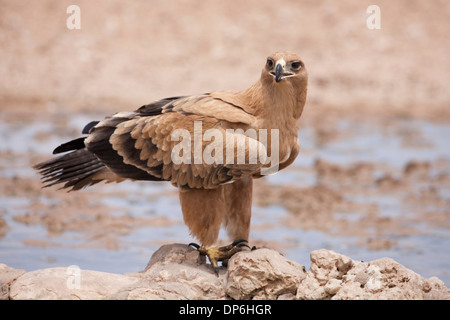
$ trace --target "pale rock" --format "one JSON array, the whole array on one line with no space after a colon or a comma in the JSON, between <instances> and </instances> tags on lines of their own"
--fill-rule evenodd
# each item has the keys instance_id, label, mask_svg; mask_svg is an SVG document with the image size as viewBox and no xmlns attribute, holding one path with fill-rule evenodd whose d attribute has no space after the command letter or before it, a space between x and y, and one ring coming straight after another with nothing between
<instances>
[{"instance_id":1,"label":"pale rock","mask_svg":"<svg viewBox=\"0 0 450 320\"><path fill-rule=\"evenodd\" d=\"M310 256L312 264L311 265L310 270L321 285L325 285L330 278L334 278L339 279L352 267L353 263L351 259L343 255L334 252L329 250L322 249L311 252Z\"/></svg>"},{"instance_id":2,"label":"pale rock","mask_svg":"<svg viewBox=\"0 0 450 320\"><path fill-rule=\"evenodd\" d=\"M324 287L324 291L329 295L335 295L339 290L341 288L342 280L334 279L335 278L328 280L328 281Z\"/></svg>"},{"instance_id":3,"label":"pale rock","mask_svg":"<svg viewBox=\"0 0 450 320\"><path fill-rule=\"evenodd\" d=\"M205 257L200 255L197 250L184 244L173 244L171 245L164 245L153 254L146 268L141 274L142 281L132 288L125 288L110 298L115 299L131 299L135 300L152 299L183 299L190 300L213 299L225 299L226 268L220 267L219 277L217 277L210 265L205 264Z\"/></svg>"},{"instance_id":4,"label":"pale rock","mask_svg":"<svg viewBox=\"0 0 450 320\"><path fill-rule=\"evenodd\" d=\"M450 292L445 285L443 281L436 277L431 277L427 279L426 278L423 285L424 297L424 299L429 300L434 300L445 299L450 300ZM443 292L447 292L447 295L443 294Z\"/></svg>"},{"instance_id":5,"label":"pale rock","mask_svg":"<svg viewBox=\"0 0 450 320\"><path fill-rule=\"evenodd\" d=\"M449 299L449 293L443 282L436 278L425 279L419 275L403 266L390 258L384 258L368 262L355 261L343 255L323 249L311 252L311 267L306 278L298 287L296 297L298 299L322 299L345 300L375 299L380 300L421 299Z\"/></svg>"},{"instance_id":6,"label":"pale rock","mask_svg":"<svg viewBox=\"0 0 450 320\"><path fill-rule=\"evenodd\" d=\"M294 295L299 284L307 276L303 266L295 262L286 259L276 251L268 249L259 249L257 250L240 252L231 257L228 264L228 277L226 287L226 291L227 295L234 299L275 299L281 295L290 294Z\"/></svg>"},{"instance_id":7,"label":"pale rock","mask_svg":"<svg viewBox=\"0 0 450 320\"><path fill-rule=\"evenodd\" d=\"M296 298L296 296L294 294L290 293L285 293L287 294L283 294L277 297L277 300L295 300Z\"/></svg>"},{"instance_id":8,"label":"pale rock","mask_svg":"<svg viewBox=\"0 0 450 320\"><path fill-rule=\"evenodd\" d=\"M378 291L382 290L383 286L382 279L382 275L379 267L374 265L370 265L367 269L366 273L368 277L366 283L365 282L365 287L369 292L374 293L378 292Z\"/></svg>"},{"instance_id":9,"label":"pale rock","mask_svg":"<svg viewBox=\"0 0 450 320\"><path fill-rule=\"evenodd\" d=\"M65 300L91 300L104 299L124 286L129 286L139 280L135 277L108 273L88 270L79 270L79 274L75 274L69 270L71 268L59 267L38 270L26 273L18 278L11 286L10 291L10 298L18 300L52 300L56 299Z\"/></svg>"},{"instance_id":10,"label":"pale rock","mask_svg":"<svg viewBox=\"0 0 450 320\"><path fill-rule=\"evenodd\" d=\"M315 278L314 273L308 272L306 277L301 283L297 289L296 299L301 300L320 300L324 299L329 295L325 291L324 286L321 286L319 281Z\"/></svg>"},{"instance_id":11,"label":"pale rock","mask_svg":"<svg viewBox=\"0 0 450 320\"><path fill-rule=\"evenodd\" d=\"M10 287L11 283L17 279L17 278L26 273L26 271L24 270L11 268L4 264L0 264L0 300L5 300L9 299L10 293Z\"/></svg>"},{"instance_id":12,"label":"pale rock","mask_svg":"<svg viewBox=\"0 0 450 320\"><path fill-rule=\"evenodd\" d=\"M343 284L336 294L331 297L332 300L365 300L369 299L369 295L361 286L358 282L348 282Z\"/></svg>"},{"instance_id":13,"label":"pale rock","mask_svg":"<svg viewBox=\"0 0 450 320\"><path fill-rule=\"evenodd\" d=\"M391 299L449 299L449 291L443 282L435 277L426 279L391 259L384 258L368 262L356 261L336 252L322 249L311 252L311 269L306 273L304 266L288 260L274 250L266 249L239 252L229 259L228 268L220 267L219 277L216 276L210 264L206 264L206 259L194 249L184 244L165 245L154 253L144 271L136 273L121 275L80 269L75 266L44 269L30 272L12 269L5 265L0 264L0 298L5 299L186 299L275 299L283 300L302 299L318 300L323 299L341 300Z\"/></svg>"}]
</instances>

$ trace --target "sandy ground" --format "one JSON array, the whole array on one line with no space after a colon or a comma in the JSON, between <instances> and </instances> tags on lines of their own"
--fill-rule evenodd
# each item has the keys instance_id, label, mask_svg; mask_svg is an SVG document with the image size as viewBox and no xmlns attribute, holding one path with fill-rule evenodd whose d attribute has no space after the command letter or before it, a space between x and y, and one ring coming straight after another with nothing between
<instances>
[{"instance_id":1,"label":"sandy ground","mask_svg":"<svg viewBox=\"0 0 450 320\"><path fill-rule=\"evenodd\" d=\"M26 225L42 225L48 232L48 239L26 239L24 245L47 247L63 246L56 236L67 231L80 232L86 239L85 245L111 249L121 249L119 236L133 233L134 227L171 225L178 222L172 217L149 217L111 214L112 207L100 201L106 190L110 196L127 197L127 191L91 187L89 192L67 193L50 189L42 190L37 174L19 174L50 155L51 147L36 150L31 145L74 138L80 134L69 123L72 116L83 114L94 118L123 110L132 110L147 102L168 96L199 93L217 89L240 90L257 80L267 55L277 50L289 50L302 55L310 75L308 102L299 125L314 132L315 148L327 147L354 137L352 126L342 127L342 119L354 124L366 124L401 139L403 145L426 153L429 141L422 141L420 131L412 127L399 127L399 121L427 121L443 127L450 125L450 69L448 32L450 28L450 3L446 1L375 1L381 9L381 30L368 30L366 8L374 1L128 1L75 1L81 7L81 30L68 30L66 8L74 1L0 1L0 113L4 127L22 129L30 124L43 123L47 128L15 142L26 146L19 152L7 147L13 140L3 142L1 157L0 193L4 202L0 212L0 239L12 231L7 219ZM353 161L349 153L348 163L338 163L317 157L304 169L315 177L313 183L287 183L274 187L264 180L257 181L254 201L257 206L280 205L290 213L281 221L288 227L323 231L331 235L352 235L360 238L358 244L372 250L388 249L396 246L396 239L419 233L427 234L438 228L448 236L450 216L450 158L439 158L421 161L411 161L397 166L375 161ZM399 210L404 214L381 215L380 196L401 198ZM33 200L21 211L13 213L6 201L20 196ZM165 189L161 195L177 202L175 190ZM261 243L283 249L284 245L265 239L255 239ZM8 172L11 166L20 173Z\"/></svg>"}]
</instances>

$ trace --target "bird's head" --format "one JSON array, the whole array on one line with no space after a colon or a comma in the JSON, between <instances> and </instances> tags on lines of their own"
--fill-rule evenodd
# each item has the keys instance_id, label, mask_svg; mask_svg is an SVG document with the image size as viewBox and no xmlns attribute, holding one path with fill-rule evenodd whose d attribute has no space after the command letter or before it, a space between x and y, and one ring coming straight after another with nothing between
<instances>
[{"instance_id":1,"label":"bird's head","mask_svg":"<svg viewBox=\"0 0 450 320\"><path fill-rule=\"evenodd\" d=\"M303 61L298 55L288 52L276 52L268 57L265 65L262 71L261 78L261 82L263 86L263 91L269 95L275 104L283 106L291 106L295 118L299 119L306 101L308 79L308 75Z\"/></svg>"},{"instance_id":2,"label":"bird's head","mask_svg":"<svg viewBox=\"0 0 450 320\"><path fill-rule=\"evenodd\" d=\"M276 52L268 57L264 68L262 72L262 80L270 82L274 82L278 84L282 84L285 82L294 82L294 84L299 84L307 82L307 74L305 66L303 62L300 57L293 53L287 52Z\"/></svg>"}]
</instances>

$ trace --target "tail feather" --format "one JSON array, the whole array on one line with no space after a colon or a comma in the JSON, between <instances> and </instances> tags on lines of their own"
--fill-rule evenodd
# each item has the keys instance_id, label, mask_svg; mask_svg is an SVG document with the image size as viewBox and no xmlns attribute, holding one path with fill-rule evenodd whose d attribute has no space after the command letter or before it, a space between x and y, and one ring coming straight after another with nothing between
<instances>
[{"instance_id":1,"label":"tail feather","mask_svg":"<svg viewBox=\"0 0 450 320\"><path fill-rule=\"evenodd\" d=\"M50 180L56 176L60 175L64 170L64 175L67 177L72 177L70 176L81 174L87 170L91 168L91 166L95 166L98 165L98 161L95 159L90 161L76 164L72 166L68 164L63 163L58 165L54 167L52 167L40 172L45 176L44 183L47 180L51 181Z\"/></svg>"},{"instance_id":2,"label":"tail feather","mask_svg":"<svg viewBox=\"0 0 450 320\"><path fill-rule=\"evenodd\" d=\"M67 181L80 180L96 172L100 169L104 167L95 163L93 164L86 163L82 169L75 170L71 170L67 169L59 170L54 174L43 180L44 183L51 182L53 183L51 185L62 183Z\"/></svg>"},{"instance_id":3,"label":"tail feather","mask_svg":"<svg viewBox=\"0 0 450 320\"><path fill-rule=\"evenodd\" d=\"M62 156L56 157L45 162L39 164L34 167L40 170L42 174L49 175L53 175L58 173L58 170L64 169L67 173L75 170L80 169L86 166L86 162L91 161L97 161L97 159L87 159L85 155L81 154L85 152L73 152Z\"/></svg>"},{"instance_id":4,"label":"tail feather","mask_svg":"<svg viewBox=\"0 0 450 320\"><path fill-rule=\"evenodd\" d=\"M33 167L42 175L42 179L45 184L44 187L49 187L55 185L64 183L61 189L71 188L69 191L77 190L94 184L100 181L91 179L98 171L106 168L104 164L92 153L85 148L55 157L47 161L38 164Z\"/></svg>"}]
</instances>

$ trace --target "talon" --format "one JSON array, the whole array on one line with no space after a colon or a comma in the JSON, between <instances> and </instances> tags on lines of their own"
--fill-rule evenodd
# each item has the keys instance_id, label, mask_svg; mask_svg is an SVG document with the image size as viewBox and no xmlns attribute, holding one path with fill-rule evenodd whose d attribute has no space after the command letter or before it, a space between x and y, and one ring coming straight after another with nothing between
<instances>
[{"instance_id":1,"label":"talon","mask_svg":"<svg viewBox=\"0 0 450 320\"><path fill-rule=\"evenodd\" d=\"M248 241L246 240L236 240L231 244L226 246L220 247L215 247L207 249L195 243L190 243L189 246L195 247L201 255L206 255L211 263L214 271L217 277L219 276L219 270L218 261L222 261L227 260L236 253L240 251L242 247L246 247L252 249L247 245Z\"/></svg>"},{"instance_id":2,"label":"talon","mask_svg":"<svg viewBox=\"0 0 450 320\"><path fill-rule=\"evenodd\" d=\"M248 241L243 239L241 240L235 240L230 246L238 247L239 248L244 246L250 249L251 249L249 245L248 244L247 245Z\"/></svg>"},{"instance_id":3,"label":"talon","mask_svg":"<svg viewBox=\"0 0 450 320\"><path fill-rule=\"evenodd\" d=\"M240 239L242 240L237 240L233 241L233 243L231 245L235 246L241 243L244 243L242 242L248 243L248 241L244 239Z\"/></svg>"},{"instance_id":4,"label":"talon","mask_svg":"<svg viewBox=\"0 0 450 320\"><path fill-rule=\"evenodd\" d=\"M198 251L200 249L200 245L199 245L195 243L189 243L188 246L191 246L197 249Z\"/></svg>"}]
</instances>

